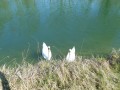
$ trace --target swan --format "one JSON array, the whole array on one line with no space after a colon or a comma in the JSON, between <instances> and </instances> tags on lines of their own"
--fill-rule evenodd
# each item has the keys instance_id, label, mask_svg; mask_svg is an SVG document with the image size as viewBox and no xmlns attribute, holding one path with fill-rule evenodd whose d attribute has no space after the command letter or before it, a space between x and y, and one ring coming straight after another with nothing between
<instances>
[{"instance_id":1,"label":"swan","mask_svg":"<svg viewBox=\"0 0 120 90\"><path fill-rule=\"evenodd\" d=\"M70 62L74 61L75 59L75 47L74 45L72 49L69 49L68 53L66 57L66 60Z\"/></svg>"},{"instance_id":2,"label":"swan","mask_svg":"<svg viewBox=\"0 0 120 90\"><path fill-rule=\"evenodd\" d=\"M50 48L50 46L47 46L43 41L42 52L42 57L43 55L44 59L49 60L51 59L52 55Z\"/></svg>"}]
</instances>

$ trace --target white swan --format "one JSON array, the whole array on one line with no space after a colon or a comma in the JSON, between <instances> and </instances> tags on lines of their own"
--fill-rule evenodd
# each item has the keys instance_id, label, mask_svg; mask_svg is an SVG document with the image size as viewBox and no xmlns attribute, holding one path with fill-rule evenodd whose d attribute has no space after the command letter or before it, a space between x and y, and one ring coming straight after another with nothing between
<instances>
[{"instance_id":1,"label":"white swan","mask_svg":"<svg viewBox=\"0 0 120 90\"><path fill-rule=\"evenodd\" d=\"M69 49L69 51L66 57L66 60L70 62L74 61L75 59L75 46L71 49Z\"/></svg>"},{"instance_id":2,"label":"white swan","mask_svg":"<svg viewBox=\"0 0 120 90\"><path fill-rule=\"evenodd\" d=\"M52 56L51 49L50 51L50 46L48 46L43 42L42 52L42 56L47 60L50 60Z\"/></svg>"}]
</instances>

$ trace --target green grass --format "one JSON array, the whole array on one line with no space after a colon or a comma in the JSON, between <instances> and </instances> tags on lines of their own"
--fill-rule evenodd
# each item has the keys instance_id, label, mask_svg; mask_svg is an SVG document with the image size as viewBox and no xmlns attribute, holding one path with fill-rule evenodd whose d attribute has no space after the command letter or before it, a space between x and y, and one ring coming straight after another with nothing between
<instances>
[{"instance_id":1,"label":"green grass","mask_svg":"<svg viewBox=\"0 0 120 90\"><path fill-rule=\"evenodd\" d=\"M16 66L14 67L10 67L5 65L1 66L0 67L0 71L4 73L9 83L11 90L119 90L120 86L120 73L119 75L120 70L120 66L118 62L119 60L119 54L116 50L116 52L112 52L109 59L100 57L94 58L96 57L86 58L80 58L78 57L76 61L72 62L67 62L64 60L54 60L48 61L42 60L35 64L34 65L29 63L25 61L22 62L22 64L16 64ZM109 63L111 61L116 61L113 63L114 62ZM2 88L1 84L0 85Z\"/></svg>"}]
</instances>

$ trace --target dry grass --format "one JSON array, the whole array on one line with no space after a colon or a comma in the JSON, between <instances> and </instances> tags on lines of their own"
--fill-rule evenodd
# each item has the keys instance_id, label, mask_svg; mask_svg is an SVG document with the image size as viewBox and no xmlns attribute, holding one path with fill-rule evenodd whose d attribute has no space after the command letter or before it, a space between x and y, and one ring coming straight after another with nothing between
<instances>
[{"instance_id":1,"label":"dry grass","mask_svg":"<svg viewBox=\"0 0 120 90\"><path fill-rule=\"evenodd\" d=\"M6 67L5 65L0 67L0 71L4 73L9 83L11 90L119 90L119 89L118 85L120 84L119 81L119 77L118 75L109 64L108 61L102 59L105 59L100 57L98 62L97 59L99 58L92 58L90 59L79 60L70 63L65 61L66 60L60 61L40 61L36 64L35 65L28 63L24 61L23 62L21 65L16 65L16 67Z\"/></svg>"}]
</instances>

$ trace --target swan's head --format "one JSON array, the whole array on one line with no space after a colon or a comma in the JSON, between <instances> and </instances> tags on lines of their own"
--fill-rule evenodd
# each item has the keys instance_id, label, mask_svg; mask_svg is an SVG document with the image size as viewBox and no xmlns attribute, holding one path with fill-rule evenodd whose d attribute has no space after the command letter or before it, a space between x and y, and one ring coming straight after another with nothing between
<instances>
[{"instance_id":1,"label":"swan's head","mask_svg":"<svg viewBox=\"0 0 120 90\"><path fill-rule=\"evenodd\" d=\"M43 46L45 44L43 41Z\"/></svg>"},{"instance_id":2,"label":"swan's head","mask_svg":"<svg viewBox=\"0 0 120 90\"><path fill-rule=\"evenodd\" d=\"M43 45L41 46L45 47L46 45L43 41Z\"/></svg>"},{"instance_id":3,"label":"swan's head","mask_svg":"<svg viewBox=\"0 0 120 90\"><path fill-rule=\"evenodd\" d=\"M72 49L69 49L69 51L70 53Z\"/></svg>"},{"instance_id":4,"label":"swan's head","mask_svg":"<svg viewBox=\"0 0 120 90\"><path fill-rule=\"evenodd\" d=\"M49 51L50 50L50 46L48 46Z\"/></svg>"},{"instance_id":5,"label":"swan's head","mask_svg":"<svg viewBox=\"0 0 120 90\"><path fill-rule=\"evenodd\" d=\"M73 52L75 53L75 46L73 46L72 51Z\"/></svg>"}]
</instances>

